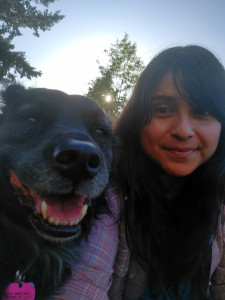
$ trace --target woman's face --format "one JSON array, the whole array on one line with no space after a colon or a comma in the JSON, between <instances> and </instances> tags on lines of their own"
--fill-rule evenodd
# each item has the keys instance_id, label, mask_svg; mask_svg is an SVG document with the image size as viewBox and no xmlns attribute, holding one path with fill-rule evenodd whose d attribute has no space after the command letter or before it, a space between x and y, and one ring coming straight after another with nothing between
<instances>
[{"instance_id":1,"label":"woman's face","mask_svg":"<svg viewBox=\"0 0 225 300\"><path fill-rule=\"evenodd\" d=\"M172 75L168 72L162 79L153 91L152 99L153 103L152 108L152 118L150 123L143 128L141 135L141 141L144 151L152 158L167 172L176 176L185 176L190 174L209 159L214 153L217 147L219 141L221 129L221 123L206 111L199 111L197 107L191 106L181 97L173 83Z\"/></svg>"}]
</instances>

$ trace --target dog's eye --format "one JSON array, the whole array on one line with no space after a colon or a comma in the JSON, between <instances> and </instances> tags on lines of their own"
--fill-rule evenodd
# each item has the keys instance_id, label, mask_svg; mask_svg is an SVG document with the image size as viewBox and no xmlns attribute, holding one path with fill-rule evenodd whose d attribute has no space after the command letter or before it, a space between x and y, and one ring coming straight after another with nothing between
<instances>
[{"instance_id":1,"label":"dog's eye","mask_svg":"<svg viewBox=\"0 0 225 300\"><path fill-rule=\"evenodd\" d=\"M95 130L95 133L99 135L107 135L107 131L104 129L99 128Z\"/></svg>"},{"instance_id":2,"label":"dog's eye","mask_svg":"<svg viewBox=\"0 0 225 300\"><path fill-rule=\"evenodd\" d=\"M38 120L34 117L29 117L28 120L33 123L34 123Z\"/></svg>"},{"instance_id":3,"label":"dog's eye","mask_svg":"<svg viewBox=\"0 0 225 300\"><path fill-rule=\"evenodd\" d=\"M36 114L32 112L28 112L24 111L25 112L20 112L18 115L18 119L19 119L23 122L28 122L26 121L33 123L37 122L37 114Z\"/></svg>"}]
</instances>

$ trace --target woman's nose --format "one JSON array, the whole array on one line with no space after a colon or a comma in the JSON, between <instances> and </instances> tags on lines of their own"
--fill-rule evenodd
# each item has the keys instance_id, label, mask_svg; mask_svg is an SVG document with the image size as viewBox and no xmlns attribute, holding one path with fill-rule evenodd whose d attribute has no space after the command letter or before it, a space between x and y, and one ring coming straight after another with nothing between
<instances>
[{"instance_id":1,"label":"woman's nose","mask_svg":"<svg viewBox=\"0 0 225 300\"><path fill-rule=\"evenodd\" d=\"M184 140L190 138L194 136L194 124L192 119L191 116L187 115L180 115L174 118L172 127L171 131L171 135L176 138L182 140Z\"/></svg>"}]
</instances>

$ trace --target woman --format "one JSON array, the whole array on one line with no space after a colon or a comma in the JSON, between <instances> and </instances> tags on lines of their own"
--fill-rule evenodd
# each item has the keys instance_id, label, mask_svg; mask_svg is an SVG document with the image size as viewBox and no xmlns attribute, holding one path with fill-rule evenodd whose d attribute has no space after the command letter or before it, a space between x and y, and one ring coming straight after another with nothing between
<instances>
[{"instance_id":1,"label":"woman","mask_svg":"<svg viewBox=\"0 0 225 300\"><path fill-rule=\"evenodd\" d=\"M123 299L191 300L210 299L225 299L225 253L222 259L223 243L225 239L223 210L225 193L225 71L222 65L212 53L203 47L192 46L168 48L152 60L140 76L132 96L121 116L114 131L121 141L120 157L118 161L120 192L125 200L125 225L128 244L131 255L130 266L127 278L123 277L127 267L127 254L118 252L115 268L115 280L110 292L111 299L119 299L118 284L122 290Z\"/></svg>"}]
</instances>

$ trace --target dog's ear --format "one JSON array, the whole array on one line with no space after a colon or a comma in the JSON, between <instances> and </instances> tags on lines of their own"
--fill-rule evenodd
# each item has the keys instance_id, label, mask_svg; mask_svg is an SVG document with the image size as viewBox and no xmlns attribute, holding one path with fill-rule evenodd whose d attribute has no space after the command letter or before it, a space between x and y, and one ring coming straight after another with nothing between
<instances>
[{"instance_id":1,"label":"dog's ear","mask_svg":"<svg viewBox=\"0 0 225 300\"><path fill-rule=\"evenodd\" d=\"M12 99L14 99L20 97L20 95L24 93L25 89L25 87L21 85L15 84L14 85L10 85L3 91L1 95L2 97L2 102L6 104L6 103Z\"/></svg>"},{"instance_id":2,"label":"dog's ear","mask_svg":"<svg viewBox=\"0 0 225 300\"><path fill-rule=\"evenodd\" d=\"M24 94L26 90L24 86L17 84L11 84L13 85L9 85L6 89L1 92L0 103L0 122L3 116L4 112L4 111L8 103L15 101L21 98L22 95Z\"/></svg>"}]
</instances>

